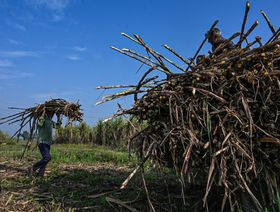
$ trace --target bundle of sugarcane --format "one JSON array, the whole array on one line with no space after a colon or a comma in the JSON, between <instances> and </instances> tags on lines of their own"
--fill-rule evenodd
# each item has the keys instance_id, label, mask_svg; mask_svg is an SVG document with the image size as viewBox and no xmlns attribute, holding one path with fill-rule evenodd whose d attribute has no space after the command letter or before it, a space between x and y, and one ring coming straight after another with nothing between
<instances>
[{"instance_id":1,"label":"bundle of sugarcane","mask_svg":"<svg viewBox=\"0 0 280 212\"><path fill-rule=\"evenodd\" d=\"M19 123L19 129L13 134L12 138L17 135L20 135L22 130L27 126L29 129L29 141L33 140L37 127L37 122L40 117L45 115L47 111L57 115L58 117L63 116L68 117L68 123L75 121L82 121L83 114L81 111L81 106L78 102L76 103L70 103L63 99L50 99L52 100L46 101L42 104L38 104L37 106L28 108L19 108L11 107L8 109L16 109L22 111L17 113L6 117L0 118L0 125L6 123L10 125L11 124Z\"/></svg>"},{"instance_id":2,"label":"bundle of sugarcane","mask_svg":"<svg viewBox=\"0 0 280 212\"><path fill-rule=\"evenodd\" d=\"M250 4L247 2L241 33L236 33L207 57L203 57L198 63L193 62L206 39L202 43L194 57L188 60L183 57L167 45L163 45L187 65L192 70L188 71L174 62L151 48L137 34L133 38L123 33L123 35L143 47L150 57L145 56L129 49L114 49L147 65L151 68L146 72L137 85L123 86L99 86L103 89L116 88L130 88L128 90L106 97L101 103L123 96L133 94L135 102L132 108L125 110L121 109L116 115L129 114L147 123L147 127L132 138L133 144L141 160L140 164L131 174L123 184L123 188L150 157L161 165L174 166L175 170L187 175L191 183L197 183L198 175L205 179L202 183L205 187L205 195L202 199L204 206L207 206L207 199L214 185L222 186L224 191L224 198L221 204L221 211L227 206L232 211L240 210L242 206L238 193L246 192L257 210L263 210L263 205L272 205L276 193L279 189L280 171L280 70L280 49L279 30L276 31L263 11L261 11L274 35L263 45L259 36L251 43L246 39L257 25L256 21L245 34L244 29ZM156 70L166 73L167 77L159 80L158 76L147 78L147 75ZM239 40L232 50L228 50L224 48L226 44L239 36ZM168 63L185 73L179 74L173 73L166 63ZM260 184L262 185L262 192L269 195L261 195L256 186ZM240 46L245 39L248 44L244 47ZM256 43L260 46L252 49ZM216 27L216 21L211 28ZM139 92L143 95L138 98Z\"/></svg>"}]
</instances>

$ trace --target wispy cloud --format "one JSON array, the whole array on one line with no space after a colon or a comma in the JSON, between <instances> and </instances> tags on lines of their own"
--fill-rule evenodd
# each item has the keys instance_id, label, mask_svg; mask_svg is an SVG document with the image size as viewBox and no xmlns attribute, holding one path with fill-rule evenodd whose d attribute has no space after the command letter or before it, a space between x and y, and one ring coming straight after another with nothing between
<instances>
[{"instance_id":1,"label":"wispy cloud","mask_svg":"<svg viewBox=\"0 0 280 212\"><path fill-rule=\"evenodd\" d=\"M85 47L75 46L73 49L80 52L86 51L88 49Z\"/></svg>"},{"instance_id":2,"label":"wispy cloud","mask_svg":"<svg viewBox=\"0 0 280 212\"><path fill-rule=\"evenodd\" d=\"M67 59L74 61L80 60L80 57L77 55L70 55L66 57L69 58Z\"/></svg>"},{"instance_id":3,"label":"wispy cloud","mask_svg":"<svg viewBox=\"0 0 280 212\"><path fill-rule=\"evenodd\" d=\"M56 22L61 21L64 17L64 9L69 5L70 1L71 0L26 0L27 3L32 6L36 8L45 8L53 13L52 16L52 21Z\"/></svg>"},{"instance_id":4,"label":"wispy cloud","mask_svg":"<svg viewBox=\"0 0 280 212\"><path fill-rule=\"evenodd\" d=\"M11 67L13 66L13 63L9 60L6 59L2 60L0 58L0 68Z\"/></svg>"},{"instance_id":5,"label":"wispy cloud","mask_svg":"<svg viewBox=\"0 0 280 212\"><path fill-rule=\"evenodd\" d=\"M42 6L46 7L46 8L51 10L60 11L66 8L68 5L70 1L71 0L29 0L27 1L35 6Z\"/></svg>"},{"instance_id":6,"label":"wispy cloud","mask_svg":"<svg viewBox=\"0 0 280 212\"><path fill-rule=\"evenodd\" d=\"M60 12L59 13L53 14L52 20L55 22L57 22L61 21L64 17L64 13Z\"/></svg>"},{"instance_id":7,"label":"wispy cloud","mask_svg":"<svg viewBox=\"0 0 280 212\"><path fill-rule=\"evenodd\" d=\"M40 55L36 52L28 51L0 51L0 57L8 57L12 58L17 57L32 57Z\"/></svg>"},{"instance_id":8,"label":"wispy cloud","mask_svg":"<svg viewBox=\"0 0 280 212\"><path fill-rule=\"evenodd\" d=\"M19 30L24 31L26 31L27 30L25 26L21 24L14 22L8 19L5 20L5 21L7 25Z\"/></svg>"},{"instance_id":9,"label":"wispy cloud","mask_svg":"<svg viewBox=\"0 0 280 212\"><path fill-rule=\"evenodd\" d=\"M28 78L36 76L32 73L28 72L24 72L16 71L8 70L0 69L0 80L8 80L22 78Z\"/></svg>"},{"instance_id":10,"label":"wispy cloud","mask_svg":"<svg viewBox=\"0 0 280 212\"><path fill-rule=\"evenodd\" d=\"M15 45L19 45L20 43L20 42L13 39L8 39L8 42L11 44Z\"/></svg>"}]
</instances>

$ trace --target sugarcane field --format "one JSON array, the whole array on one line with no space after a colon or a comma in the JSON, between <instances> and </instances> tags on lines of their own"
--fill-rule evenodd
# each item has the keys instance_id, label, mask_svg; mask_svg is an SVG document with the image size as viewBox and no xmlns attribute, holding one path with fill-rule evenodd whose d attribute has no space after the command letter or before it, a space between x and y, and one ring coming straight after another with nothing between
<instances>
[{"instance_id":1,"label":"sugarcane field","mask_svg":"<svg viewBox=\"0 0 280 212\"><path fill-rule=\"evenodd\" d=\"M0 159L0 211L134 211L238 212L280 212L280 39L279 16L280 2L269 0L264 2L250 1L220 1L198 2L145 0L140 2L113 1L39 0L11 1L0 0Z\"/></svg>"}]
</instances>

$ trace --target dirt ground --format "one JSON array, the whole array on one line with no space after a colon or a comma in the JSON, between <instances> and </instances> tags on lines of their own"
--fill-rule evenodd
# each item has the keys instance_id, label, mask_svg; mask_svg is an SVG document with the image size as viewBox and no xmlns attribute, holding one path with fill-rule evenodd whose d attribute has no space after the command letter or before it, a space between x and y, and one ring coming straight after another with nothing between
<instances>
[{"instance_id":1,"label":"dirt ground","mask_svg":"<svg viewBox=\"0 0 280 212\"><path fill-rule=\"evenodd\" d=\"M0 177L1 181L0 188L0 211L36 211L40 210L45 211L76 211L80 210L99 211L112 211L116 204L114 202L115 198L110 197L118 195L121 180L128 176L130 169L124 166L116 166L108 164L95 164L94 166L84 165L60 165L56 167L47 169L45 178L37 178L28 174L28 167L24 162L16 161L0 161ZM126 196L126 192L122 192L122 197Z\"/></svg>"},{"instance_id":2,"label":"dirt ground","mask_svg":"<svg viewBox=\"0 0 280 212\"><path fill-rule=\"evenodd\" d=\"M4 150L2 145L0 160L0 211L100 211L104 212L111 211L150 211L149 203L151 202L156 211L206 211L202 206L202 198L205 191L204 186L187 187L183 196L182 193L182 187L178 177L169 170L164 170L153 167L145 167L145 178L148 191L147 195L141 175L139 171L129 183L127 188L120 190L120 186L133 170L136 164L132 166L125 160L117 165L114 157L110 158L103 163L104 159L99 161L94 156L91 162L81 159L81 163L65 161L59 157L54 158L47 167L45 177L41 178L30 175L27 170L38 159L39 155L32 154L20 161L18 156L21 150L15 150L16 154ZM212 204L208 211L217 211L217 204L219 209L220 207L216 192L214 198L209 200ZM72 155L68 155L76 150L67 148L68 151L60 150L59 154L67 154L67 158ZM81 147L75 147L80 150L74 156L82 155L86 158L86 150L81 152ZM97 154L96 148L89 155ZM106 154L101 154L100 157L104 158ZM114 151L109 154L114 155Z\"/></svg>"}]
</instances>

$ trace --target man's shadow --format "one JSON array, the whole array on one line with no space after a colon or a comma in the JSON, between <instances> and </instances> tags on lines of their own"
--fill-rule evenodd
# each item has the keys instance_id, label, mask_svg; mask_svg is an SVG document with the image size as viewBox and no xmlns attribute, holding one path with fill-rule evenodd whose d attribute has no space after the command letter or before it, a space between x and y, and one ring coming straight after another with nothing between
<instances>
[{"instance_id":1,"label":"man's shadow","mask_svg":"<svg viewBox=\"0 0 280 212\"><path fill-rule=\"evenodd\" d=\"M15 167L8 165L4 164L0 164L0 171L5 171L9 172L7 171L19 172L23 174L27 174L28 173L26 168Z\"/></svg>"},{"instance_id":2,"label":"man's shadow","mask_svg":"<svg viewBox=\"0 0 280 212\"><path fill-rule=\"evenodd\" d=\"M106 197L110 196L116 198L128 200L137 199L137 193L130 192L134 189L132 188L120 191L120 187L123 181L127 178L130 173L127 169L120 169L113 167L98 167L91 166L87 167L71 166L60 167L52 169L51 174L47 172L44 178L28 176L28 174L25 169L11 167L7 165L1 165L0 169L16 171L27 175L26 180L34 181L32 182L34 183L24 186L26 188L30 187L31 193L25 194L27 195L35 200L42 206L48 208L52 208L51 204L60 205L61 208L66 209L98 211L112 211L112 206L107 202ZM21 187L17 190L13 189L14 192L20 192Z\"/></svg>"}]
</instances>

